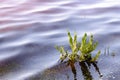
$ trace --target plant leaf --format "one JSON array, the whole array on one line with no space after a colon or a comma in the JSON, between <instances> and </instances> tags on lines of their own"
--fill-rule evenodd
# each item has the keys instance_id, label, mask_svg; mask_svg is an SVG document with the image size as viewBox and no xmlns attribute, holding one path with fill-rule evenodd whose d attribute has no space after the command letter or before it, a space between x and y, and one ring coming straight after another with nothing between
<instances>
[{"instance_id":1,"label":"plant leaf","mask_svg":"<svg viewBox=\"0 0 120 80\"><path fill-rule=\"evenodd\" d=\"M91 61L93 61L93 62L97 60L99 58L101 51L97 51L99 52L93 57Z\"/></svg>"},{"instance_id":2,"label":"plant leaf","mask_svg":"<svg viewBox=\"0 0 120 80\"><path fill-rule=\"evenodd\" d=\"M73 52L76 53L77 51L77 34L75 33L74 37L73 48Z\"/></svg>"},{"instance_id":3,"label":"plant leaf","mask_svg":"<svg viewBox=\"0 0 120 80\"><path fill-rule=\"evenodd\" d=\"M72 50L73 50L73 40L71 36L70 32L68 32L69 43Z\"/></svg>"}]
</instances>

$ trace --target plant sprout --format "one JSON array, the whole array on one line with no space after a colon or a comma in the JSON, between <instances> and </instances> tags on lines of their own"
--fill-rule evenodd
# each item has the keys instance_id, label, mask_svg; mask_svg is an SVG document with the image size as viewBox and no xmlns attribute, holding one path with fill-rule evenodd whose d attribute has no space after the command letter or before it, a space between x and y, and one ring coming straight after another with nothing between
<instances>
[{"instance_id":1,"label":"plant sprout","mask_svg":"<svg viewBox=\"0 0 120 80\"><path fill-rule=\"evenodd\" d=\"M69 53L67 50L66 52L63 46L58 47L60 46L55 46L56 49L61 53L60 58L61 62L62 61L66 59L69 59L71 61L76 61L77 59L78 54L77 56L77 54L79 50L79 48L77 46L77 34L75 32L74 39L72 37L70 33L71 32L68 32L69 44L72 52Z\"/></svg>"},{"instance_id":2,"label":"plant sprout","mask_svg":"<svg viewBox=\"0 0 120 80\"><path fill-rule=\"evenodd\" d=\"M100 51L98 51L98 53L94 56L96 57L92 57L91 54L91 52L95 50L98 44L98 42L93 43L93 35L91 35L89 40L87 43L87 34L85 33L82 39L81 45L79 49L81 53L80 56L80 60L83 61L89 60L92 61L96 61L98 58L100 54Z\"/></svg>"},{"instance_id":3,"label":"plant sprout","mask_svg":"<svg viewBox=\"0 0 120 80\"><path fill-rule=\"evenodd\" d=\"M98 51L98 53L93 57L92 58L91 52L95 50L98 44L98 42L94 42L93 39L93 35L90 36L90 39L87 39L87 35L86 32L82 38L82 41L80 42L77 41L77 35L75 32L73 39L70 33L69 31L68 33L69 43L71 50L71 52L69 52L66 50L65 50L63 46L56 46L56 49L61 53L60 58L61 61L64 61L66 59L73 62L79 61L80 62L85 61L94 62L98 60L96 59L98 59L100 55L100 51Z\"/></svg>"}]
</instances>

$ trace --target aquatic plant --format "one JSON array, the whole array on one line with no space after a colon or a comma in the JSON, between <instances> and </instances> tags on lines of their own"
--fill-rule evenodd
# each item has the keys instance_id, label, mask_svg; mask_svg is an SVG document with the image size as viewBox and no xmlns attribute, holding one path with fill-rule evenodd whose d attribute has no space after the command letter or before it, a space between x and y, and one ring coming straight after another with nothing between
<instances>
[{"instance_id":1,"label":"aquatic plant","mask_svg":"<svg viewBox=\"0 0 120 80\"><path fill-rule=\"evenodd\" d=\"M72 52L71 53L64 49L64 47L62 46L58 47L60 46L55 46L57 50L61 53L60 57L61 61L66 60L64 59L69 59L71 61L76 61L77 57L77 51L78 53L77 44L77 35L75 33L74 38L73 40L70 33L71 32L68 32L69 42L70 47Z\"/></svg>"},{"instance_id":2,"label":"aquatic plant","mask_svg":"<svg viewBox=\"0 0 120 80\"><path fill-rule=\"evenodd\" d=\"M93 39L93 35L91 35L89 40L87 40L87 36L86 32L82 38L82 41L80 42L77 41L77 35L75 32L73 39L70 33L69 31L68 33L69 43L71 50L71 52L69 52L66 50L65 50L63 46L56 46L56 49L60 52L61 56L60 54L60 60L63 61L66 59L73 62L79 61L80 62L85 61L94 62L98 59L100 55L100 51L98 51L98 53L93 57L92 58L91 52L95 50L98 44L98 42L94 42Z\"/></svg>"},{"instance_id":3,"label":"aquatic plant","mask_svg":"<svg viewBox=\"0 0 120 80\"><path fill-rule=\"evenodd\" d=\"M98 58L100 54L100 51L98 51L98 53L93 57L91 56L91 52L95 50L98 44L98 42L93 42L93 35L91 35L89 40L87 42L87 35L86 32L82 38L81 44L79 49L81 53L80 56L80 60L83 61L96 61Z\"/></svg>"}]
</instances>

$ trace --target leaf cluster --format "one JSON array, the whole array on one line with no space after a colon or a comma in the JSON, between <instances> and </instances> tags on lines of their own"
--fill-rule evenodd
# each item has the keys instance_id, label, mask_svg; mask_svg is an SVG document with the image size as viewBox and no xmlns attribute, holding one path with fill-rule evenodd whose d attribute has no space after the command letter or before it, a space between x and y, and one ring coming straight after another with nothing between
<instances>
[{"instance_id":1,"label":"leaf cluster","mask_svg":"<svg viewBox=\"0 0 120 80\"><path fill-rule=\"evenodd\" d=\"M93 40L93 36L92 34L88 40L87 37L88 39L86 32L82 38L81 42L78 42L77 39L77 35L75 32L73 39L70 33L69 31L68 33L69 43L71 50L71 52L69 52L66 50L65 50L63 46L56 46L56 49L60 52L61 56L60 54L60 60L63 61L66 59L74 62L76 61L80 61L80 62L84 61L88 61L92 62L96 61L99 57L100 55L100 51L98 51L98 53L93 57L92 58L91 52L95 50L98 44L98 42L94 42Z\"/></svg>"}]
</instances>

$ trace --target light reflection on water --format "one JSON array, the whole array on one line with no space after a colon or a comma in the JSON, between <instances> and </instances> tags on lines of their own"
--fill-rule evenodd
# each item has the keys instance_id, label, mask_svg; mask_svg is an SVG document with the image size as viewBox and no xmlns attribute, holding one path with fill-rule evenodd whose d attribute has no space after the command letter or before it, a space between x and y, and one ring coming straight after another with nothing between
<instances>
[{"instance_id":1,"label":"light reflection on water","mask_svg":"<svg viewBox=\"0 0 120 80\"><path fill-rule=\"evenodd\" d=\"M59 58L59 54L54 48L55 45L64 45L68 48L67 37L67 30L71 31L72 35L76 31L79 36L78 35L79 39L86 31L89 34L95 34L96 39L98 40L100 44L99 49L103 49L107 46L111 46L111 47L114 51L114 47L117 53L119 52L119 48L120 44L118 42L120 38L120 27L119 29L120 22L120 18L119 14L120 10L120 6L119 0L100 0L102 1L97 0L93 1L89 0L84 1L76 0L71 0L67 1L63 0L57 1L59 0L19 0L21 1L15 0L0 0L0 40L1 44L0 49L0 80L23 80L28 77L32 75L35 75L43 70L56 64ZM109 60L104 63L108 63L111 61ZM119 62L120 60L118 59L115 61ZM106 76L110 73L106 72ZM112 68L111 66L110 69Z\"/></svg>"}]
</instances>

